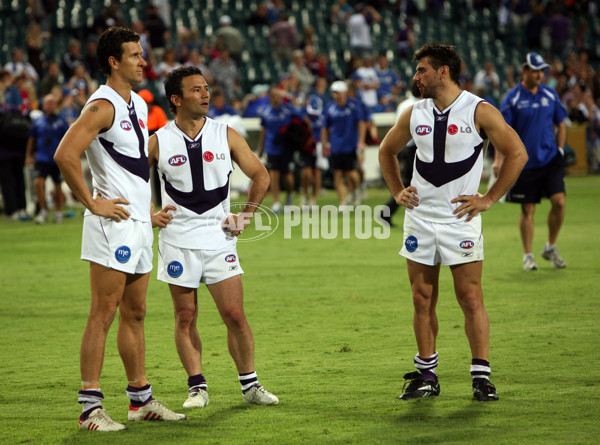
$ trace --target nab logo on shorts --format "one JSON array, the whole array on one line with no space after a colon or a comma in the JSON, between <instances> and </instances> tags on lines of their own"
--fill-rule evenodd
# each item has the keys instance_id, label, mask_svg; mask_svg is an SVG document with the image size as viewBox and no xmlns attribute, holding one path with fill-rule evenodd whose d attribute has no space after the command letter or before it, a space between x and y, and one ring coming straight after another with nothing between
<instances>
[{"instance_id":1,"label":"nab logo on shorts","mask_svg":"<svg viewBox=\"0 0 600 445\"><path fill-rule=\"evenodd\" d=\"M120 127L124 130L129 131L132 129L132 125L129 121L125 120L124 120L120 122Z\"/></svg>"},{"instance_id":2,"label":"nab logo on shorts","mask_svg":"<svg viewBox=\"0 0 600 445\"><path fill-rule=\"evenodd\" d=\"M408 252L413 252L417 250L418 246L418 242L417 238L411 235L405 240L405 247Z\"/></svg>"},{"instance_id":3,"label":"nab logo on shorts","mask_svg":"<svg viewBox=\"0 0 600 445\"><path fill-rule=\"evenodd\" d=\"M473 248L475 244L473 241L469 240L465 240L461 242L460 242L459 246L463 249L469 249Z\"/></svg>"},{"instance_id":4,"label":"nab logo on shorts","mask_svg":"<svg viewBox=\"0 0 600 445\"><path fill-rule=\"evenodd\" d=\"M139 120L139 124L142 129L145 129L145 125L141 118Z\"/></svg>"},{"instance_id":5,"label":"nab logo on shorts","mask_svg":"<svg viewBox=\"0 0 600 445\"><path fill-rule=\"evenodd\" d=\"M415 132L417 135L421 135L422 136L430 134L432 132L432 128L430 126L426 125L420 125L416 127Z\"/></svg>"},{"instance_id":6,"label":"nab logo on shorts","mask_svg":"<svg viewBox=\"0 0 600 445\"><path fill-rule=\"evenodd\" d=\"M225 259L226 262L231 263L236 261L236 256L234 254L230 254L226 256Z\"/></svg>"},{"instance_id":7,"label":"nab logo on shorts","mask_svg":"<svg viewBox=\"0 0 600 445\"><path fill-rule=\"evenodd\" d=\"M167 265L167 272L169 276L173 278L177 278L181 276L183 271L183 267L181 263L177 261L173 261Z\"/></svg>"},{"instance_id":8,"label":"nab logo on shorts","mask_svg":"<svg viewBox=\"0 0 600 445\"><path fill-rule=\"evenodd\" d=\"M186 156L182 155L176 155L171 157L168 161L169 165L174 166L180 166L186 163L188 161L187 160Z\"/></svg>"},{"instance_id":9,"label":"nab logo on shorts","mask_svg":"<svg viewBox=\"0 0 600 445\"><path fill-rule=\"evenodd\" d=\"M124 245L122 246L117 248L115 252L115 256L116 260L120 263L127 263L129 260L131 255L131 251L129 247Z\"/></svg>"}]
</instances>

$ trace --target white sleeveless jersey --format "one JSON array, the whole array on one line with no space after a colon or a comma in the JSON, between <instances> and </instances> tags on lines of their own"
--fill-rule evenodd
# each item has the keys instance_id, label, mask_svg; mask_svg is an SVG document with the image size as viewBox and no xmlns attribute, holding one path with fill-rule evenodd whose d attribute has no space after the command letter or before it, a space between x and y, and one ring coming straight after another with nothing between
<instances>
[{"instance_id":1,"label":"white sleeveless jersey","mask_svg":"<svg viewBox=\"0 0 600 445\"><path fill-rule=\"evenodd\" d=\"M145 222L151 222L151 187L149 179L148 152L147 107L145 101L132 91L129 105L112 87L103 85L88 99L86 106L93 101L101 99L109 101L113 105L115 114L112 125L107 131L98 134L86 151L86 155L93 178L94 196L99 193L104 199L124 198L129 201L130 205L124 206L131 214L130 218ZM88 209L86 215L92 214Z\"/></svg>"},{"instance_id":2,"label":"white sleeveless jersey","mask_svg":"<svg viewBox=\"0 0 600 445\"><path fill-rule=\"evenodd\" d=\"M407 210L417 217L426 220L439 223L449 223L457 221L456 215L451 214L461 203L451 204L451 200L462 195L475 195L478 191L483 165L483 140L477 132L475 124L475 111L482 99L464 90L453 103L442 112L438 110L432 98L421 100L413 105L410 121L410 130L417 147L411 184L416 188L420 204L412 210Z\"/></svg>"},{"instance_id":3,"label":"white sleeveless jersey","mask_svg":"<svg viewBox=\"0 0 600 445\"><path fill-rule=\"evenodd\" d=\"M228 126L205 117L205 123L198 135L193 139L180 130L175 120L156 132L159 154L158 167L161 186L162 206L172 205L177 209L170 223L158 233L160 240L174 246L187 249L217 250L235 245L237 238L225 235L221 225L230 211L230 175L233 169L227 133Z\"/></svg>"}]
</instances>

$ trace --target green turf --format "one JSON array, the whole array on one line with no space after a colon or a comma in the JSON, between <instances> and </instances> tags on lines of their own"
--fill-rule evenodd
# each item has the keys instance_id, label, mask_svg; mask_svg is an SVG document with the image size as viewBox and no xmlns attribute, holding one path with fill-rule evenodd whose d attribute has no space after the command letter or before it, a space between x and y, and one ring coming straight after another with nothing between
<instances>
[{"instance_id":1,"label":"green turf","mask_svg":"<svg viewBox=\"0 0 600 445\"><path fill-rule=\"evenodd\" d=\"M404 373L412 370L416 348L412 331L412 306L404 260L399 255L401 227L392 228L390 239L301 239L301 227L294 228L286 239L281 225L271 237L238 245L244 276L246 311L254 331L256 346L256 367L261 383L281 398L279 407L246 406L242 401L235 369L226 347L226 331L206 290L201 291L199 325L204 347L204 372L209 383L210 405L201 411L186 411L191 419L184 423L133 423L126 432L102 434L78 431L79 347L89 305L88 265L80 260L81 217L65 220L64 225L0 222L0 443L191 443L219 444L368 443L433 443L578 444L597 443L600 430L598 416L600 380L598 278L600 176L568 177L567 218L558 244L569 266L564 270L553 270L538 254L539 272L522 272L517 205L497 205L484 214L485 254L483 286L492 328L491 351L492 376L501 401L487 404L472 401L469 371L470 355L463 328L463 317L454 297L449 269L442 268L439 309L440 398L408 402L398 401ZM146 327L147 375L154 388L154 396L179 412L186 395L186 377L174 348L172 307L166 285L155 280L155 270L148 290ZM116 328L109 332L101 386L106 397L104 406L116 421L125 421L127 415L126 380L116 347ZM534 252L539 253L546 238L547 200L538 208ZM387 198L386 190L369 190L368 205L383 204ZM333 192L326 193L324 203L335 204ZM401 213L393 220L401 226Z\"/></svg>"}]
</instances>

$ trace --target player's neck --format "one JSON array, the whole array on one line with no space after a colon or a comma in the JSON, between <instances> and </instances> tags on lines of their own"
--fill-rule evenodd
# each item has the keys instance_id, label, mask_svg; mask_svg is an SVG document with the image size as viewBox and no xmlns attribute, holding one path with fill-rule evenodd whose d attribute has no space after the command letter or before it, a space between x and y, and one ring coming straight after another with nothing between
<instances>
[{"instance_id":1,"label":"player's neck","mask_svg":"<svg viewBox=\"0 0 600 445\"><path fill-rule=\"evenodd\" d=\"M448 107L455 101L462 92L462 90L454 83L449 86L441 91L434 100L436 107L441 111L445 110Z\"/></svg>"},{"instance_id":2,"label":"player's neck","mask_svg":"<svg viewBox=\"0 0 600 445\"><path fill-rule=\"evenodd\" d=\"M178 127L182 131L188 136L193 139L197 137L204 125L206 120L204 116L197 118L191 116L181 115L182 116L177 115L175 120Z\"/></svg>"},{"instance_id":3,"label":"player's neck","mask_svg":"<svg viewBox=\"0 0 600 445\"><path fill-rule=\"evenodd\" d=\"M539 89L539 85L528 86L525 82L521 82L521 84L523 87L524 88L532 94L535 95L538 93Z\"/></svg>"},{"instance_id":4,"label":"player's neck","mask_svg":"<svg viewBox=\"0 0 600 445\"><path fill-rule=\"evenodd\" d=\"M113 89L124 99L126 103L130 104L131 97L132 85L128 82L126 82L119 78L114 76L110 76L107 80L106 85Z\"/></svg>"}]
</instances>

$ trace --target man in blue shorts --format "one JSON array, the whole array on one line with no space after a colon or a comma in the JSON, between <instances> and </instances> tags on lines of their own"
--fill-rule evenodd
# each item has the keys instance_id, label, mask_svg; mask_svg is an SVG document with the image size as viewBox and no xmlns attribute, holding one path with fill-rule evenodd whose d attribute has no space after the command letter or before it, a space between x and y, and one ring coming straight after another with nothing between
<instances>
[{"instance_id":1,"label":"man in blue shorts","mask_svg":"<svg viewBox=\"0 0 600 445\"><path fill-rule=\"evenodd\" d=\"M54 95L49 94L44 97L42 107L44 114L34 121L30 129L26 155L26 165L34 165L34 187L38 200L39 212L35 219L36 224L44 224L48 218L48 211L46 203L46 194L45 183L48 176L52 178L55 189L54 197L55 205L54 221L59 224L63 219L63 213L64 195L61 189L62 178L58 167L54 161L53 157L60 141L69 128L68 123L56 113L58 102Z\"/></svg>"},{"instance_id":2,"label":"man in blue shorts","mask_svg":"<svg viewBox=\"0 0 600 445\"><path fill-rule=\"evenodd\" d=\"M281 210L280 195L280 183L283 177L283 184L287 194L286 204L292 204L294 186L293 169L293 152L283 145L283 132L285 128L291 121L293 116L299 116L299 112L290 104L283 101L283 90L273 85L269 91L269 102L259 112L260 116L261 130L259 137L257 154L260 158L265 150L267 157L267 167L270 177L270 191L273 196L273 211L278 214Z\"/></svg>"},{"instance_id":3,"label":"man in blue shorts","mask_svg":"<svg viewBox=\"0 0 600 445\"><path fill-rule=\"evenodd\" d=\"M334 175L334 186L338 195L341 209L347 205L345 179L349 193L358 198L358 187L360 183L358 160L359 152L363 151L365 146L366 128L364 113L360 106L355 101L348 99L348 85L343 81L335 81L331 86L333 100L327 106L324 113L325 123L322 129L321 139L323 150L329 153L330 167Z\"/></svg>"},{"instance_id":4,"label":"man in blue shorts","mask_svg":"<svg viewBox=\"0 0 600 445\"><path fill-rule=\"evenodd\" d=\"M507 195L507 201L522 204L519 224L524 253L523 262L523 269L527 271L537 270L538 266L532 252L535 207L544 196L550 199L551 207L548 217L548 239L541 254L544 259L549 260L554 268L564 268L567 264L560 254L556 244L565 215L564 148L566 137L566 127L564 120L568 113L555 90L543 84L544 72L549 66L539 54L531 52L527 55L522 67L523 79L513 90L509 91L502 102L500 110L508 124L512 126L521 138L528 152L529 160L519 178ZM503 158L501 153L497 153L494 164L495 172L502 164Z\"/></svg>"}]
</instances>

